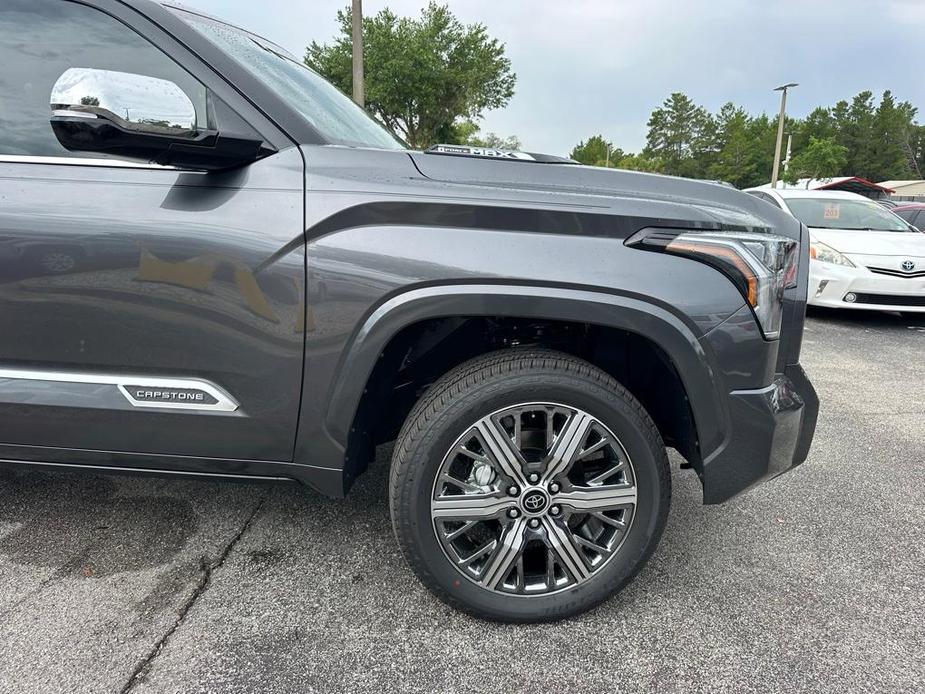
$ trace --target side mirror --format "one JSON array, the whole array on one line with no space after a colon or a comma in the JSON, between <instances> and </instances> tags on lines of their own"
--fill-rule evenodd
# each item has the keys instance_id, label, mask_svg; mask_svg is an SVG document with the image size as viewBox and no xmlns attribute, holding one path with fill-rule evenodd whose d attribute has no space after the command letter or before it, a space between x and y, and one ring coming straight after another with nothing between
<instances>
[{"instance_id":1,"label":"side mirror","mask_svg":"<svg viewBox=\"0 0 925 694\"><path fill-rule=\"evenodd\" d=\"M50 104L53 113L50 124L58 140L67 150L105 153L124 158L163 165L204 170L222 170L252 162L270 152L260 140L252 137L229 135L197 126L195 109L189 97L173 82L151 77L114 71L71 67L63 73L53 87Z\"/></svg>"}]
</instances>

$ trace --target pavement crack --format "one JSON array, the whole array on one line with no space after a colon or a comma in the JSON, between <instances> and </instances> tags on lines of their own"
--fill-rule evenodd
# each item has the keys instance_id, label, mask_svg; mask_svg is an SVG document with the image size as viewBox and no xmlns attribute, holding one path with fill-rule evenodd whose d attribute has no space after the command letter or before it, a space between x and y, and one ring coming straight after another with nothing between
<instances>
[{"instance_id":1,"label":"pavement crack","mask_svg":"<svg viewBox=\"0 0 925 694\"><path fill-rule=\"evenodd\" d=\"M233 538L225 545L215 559L210 562L206 556L200 557L199 577L193 591L180 607L177 617L167 630L158 638L149 651L135 666L124 686L119 690L120 694L130 694L138 684L144 680L153 662L173 635L184 622L188 614L199 599L210 587L213 574L221 568L236 546L250 528L264 505L268 495L265 493L261 498Z\"/></svg>"},{"instance_id":2,"label":"pavement crack","mask_svg":"<svg viewBox=\"0 0 925 694\"><path fill-rule=\"evenodd\" d=\"M35 596L40 594L46 588L62 578L60 571L55 571L52 575L41 581L36 587L8 605L4 610L0 611L0 623L2 623L19 608Z\"/></svg>"}]
</instances>

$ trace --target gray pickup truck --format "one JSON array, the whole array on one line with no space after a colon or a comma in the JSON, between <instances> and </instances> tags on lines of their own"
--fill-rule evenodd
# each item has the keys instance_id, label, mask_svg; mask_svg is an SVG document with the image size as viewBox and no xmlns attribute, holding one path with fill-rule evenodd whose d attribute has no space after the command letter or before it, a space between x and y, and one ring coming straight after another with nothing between
<instances>
[{"instance_id":1,"label":"gray pickup truck","mask_svg":"<svg viewBox=\"0 0 925 694\"><path fill-rule=\"evenodd\" d=\"M763 201L720 184L580 166L556 156L445 146L412 152L323 79L268 40L194 11L148 0L4 0L0 6L0 381L0 467L296 480L335 498L345 496L373 459L376 445L395 440L388 491L395 535L414 573L444 601L484 618L512 621L550 620L576 614L609 597L639 570L658 542L668 514L671 482L666 446L676 449L702 481L704 503L719 503L806 460L819 404L799 362L807 288L808 236L800 222Z\"/></svg>"}]
</instances>

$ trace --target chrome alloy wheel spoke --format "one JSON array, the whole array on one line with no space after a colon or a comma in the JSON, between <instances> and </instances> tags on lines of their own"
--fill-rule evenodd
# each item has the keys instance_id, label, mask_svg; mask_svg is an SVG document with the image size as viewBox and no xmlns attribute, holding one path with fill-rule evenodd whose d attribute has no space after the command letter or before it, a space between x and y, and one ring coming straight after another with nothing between
<instances>
[{"instance_id":1,"label":"chrome alloy wheel spoke","mask_svg":"<svg viewBox=\"0 0 925 694\"><path fill-rule=\"evenodd\" d=\"M514 447L513 443L506 433L498 424L493 417L489 416L482 419L475 425L481 440L487 448L491 458L511 481L522 486L526 486L527 480L523 470L524 460L520 451Z\"/></svg>"},{"instance_id":2,"label":"chrome alloy wheel spoke","mask_svg":"<svg viewBox=\"0 0 925 694\"><path fill-rule=\"evenodd\" d=\"M578 457L582 446L587 437L589 428L594 421L592 417L586 413L578 411L572 414L556 437L545 462L546 467L543 476L543 481L550 481L561 475L566 474L574 460Z\"/></svg>"},{"instance_id":3,"label":"chrome alloy wheel spoke","mask_svg":"<svg viewBox=\"0 0 925 694\"><path fill-rule=\"evenodd\" d=\"M635 505L637 498L636 486L611 485L587 488L575 487L568 491L558 494L555 498L555 502L566 509L575 512L599 512L616 510Z\"/></svg>"},{"instance_id":4,"label":"chrome alloy wheel spoke","mask_svg":"<svg viewBox=\"0 0 925 694\"><path fill-rule=\"evenodd\" d=\"M565 567L576 581L580 582L590 577L590 570L586 565L580 549L575 543L572 535L567 528L562 526L557 520L548 517L543 519L543 524L548 540L550 551L554 552L560 564Z\"/></svg>"},{"instance_id":5,"label":"chrome alloy wheel spoke","mask_svg":"<svg viewBox=\"0 0 925 694\"><path fill-rule=\"evenodd\" d=\"M506 510L513 507L513 501L508 495L492 493L490 494L466 494L443 496L432 501L432 517L436 520L485 520L502 516Z\"/></svg>"},{"instance_id":6,"label":"chrome alloy wheel spoke","mask_svg":"<svg viewBox=\"0 0 925 694\"><path fill-rule=\"evenodd\" d=\"M521 518L507 525L502 534L494 552L488 560L481 572L481 581L485 586L493 589L511 573L521 555L525 542L524 531L526 527L526 520Z\"/></svg>"}]
</instances>

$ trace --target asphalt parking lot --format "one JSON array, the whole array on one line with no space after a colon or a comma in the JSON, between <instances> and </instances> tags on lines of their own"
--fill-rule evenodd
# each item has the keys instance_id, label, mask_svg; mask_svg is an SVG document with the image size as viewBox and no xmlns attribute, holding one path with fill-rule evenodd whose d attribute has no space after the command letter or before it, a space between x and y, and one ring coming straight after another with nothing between
<instances>
[{"instance_id":1,"label":"asphalt parking lot","mask_svg":"<svg viewBox=\"0 0 925 694\"><path fill-rule=\"evenodd\" d=\"M457 613L430 597L406 568L391 535L385 492L388 449L345 502L330 501L298 487L0 471L0 692L185 692L457 692L922 691L925 675L925 320L908 321L891 314L822 313L808 320L803 361L820 394L822 409L810 461L796 470L719 507L702 507L695 474L675 468L672 512L661 545L637 579L618 596L582 618L559 624L521 627L482 623Z\"/></svg>"}]
</instances>

